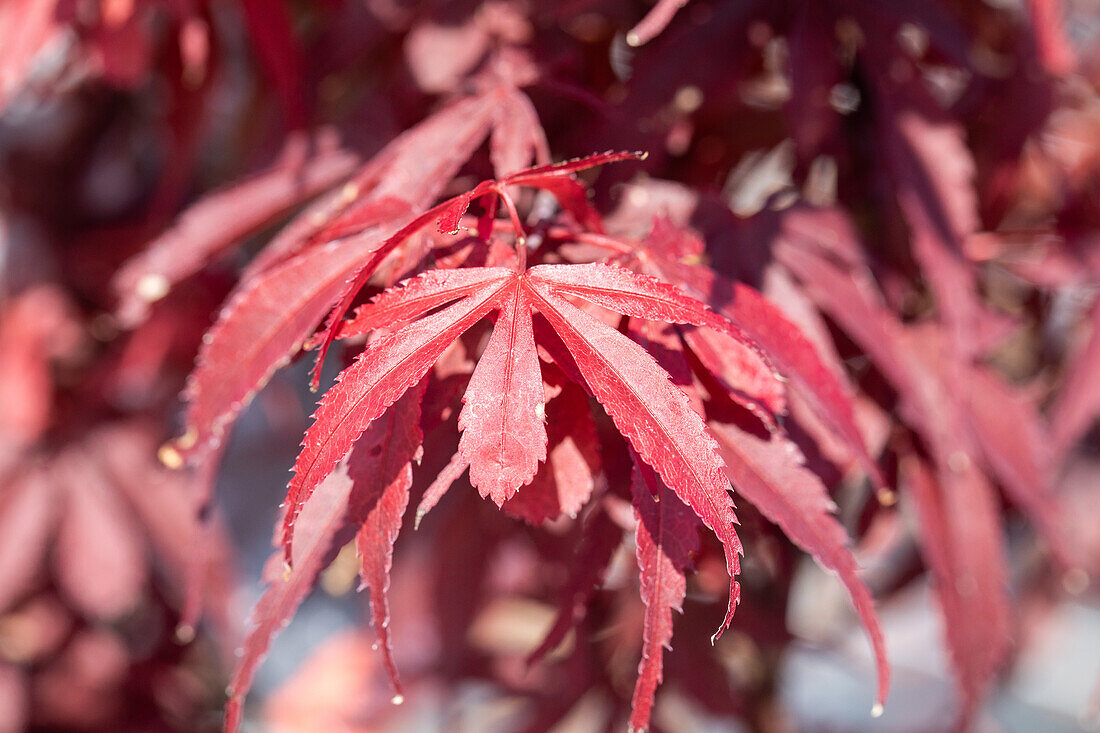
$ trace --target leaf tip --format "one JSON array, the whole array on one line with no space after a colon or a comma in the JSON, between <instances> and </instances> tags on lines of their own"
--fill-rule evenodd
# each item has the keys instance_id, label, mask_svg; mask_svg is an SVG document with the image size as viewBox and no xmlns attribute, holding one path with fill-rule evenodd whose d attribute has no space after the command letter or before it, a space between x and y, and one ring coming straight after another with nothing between
<instances>
[{"instance_id":1,"label":"leaf tip","mask_svg":"<svg viewBox=\"0 0 1100 733\"><path fill-rule=\"evenodd\" d=\"M875 702L871 710L871 716L874 718L878 718L882 716L884 712L884 705L880 702Z\"/></svg>"},{"instance_id":2,"label":"leaf tip","mask_svg":"<svg viewBox=\"0 0 1100 733\"><path fill-rule=\"evenodd\" d=\"M392 705L398 706L402 705L405 701L404 695L400 693L396 693L391 697L390 701Z\"/></svg>"},{"instance_id":3,"label":"leaf tip","mask_svg":"<svg viewBox=\"0 0 1100 733\"><path fill-rule=\"evenodd\" d=\"M643 40L640 35L636 31L631 31L626 34L625 40L628 46L637 48L643 44Z\"/></svg>"},{"instance_id":4,"label":"leaf tip","mask_svg":"<svg viewBox=\"0 0 1100 733\"><path fill-rule=\"evenodd\" d=\"M884 507L890 507L896 504L898 499L896 492L886 488L879 488L876 492L876 497L879 503Z\"/></svg>"}]
</instances>

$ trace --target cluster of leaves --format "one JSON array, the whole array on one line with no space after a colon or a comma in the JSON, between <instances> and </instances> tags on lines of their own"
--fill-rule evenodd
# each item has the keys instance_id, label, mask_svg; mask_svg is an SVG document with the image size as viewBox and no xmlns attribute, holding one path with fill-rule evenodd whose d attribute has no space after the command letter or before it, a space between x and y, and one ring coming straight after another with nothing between
<instances>
[{"instance_id":1,"label":"cluster of leaves","mask_svg":"<svg viewBox=\"0 0 1100 733\"><path fill-rule=\"evenodd\" d=\"M253 235L290 218L249 261L201 345L186 387L182 435L159 451L164 464L188 468L198 530L215 539L214 484L232 426L272 376L300 355L315 351L314 390L329 349L352 357L321 397L296 459L261 596L230 683L226 730L236 730L255 671L272 641L326 572L354 556L393 702L406 698L392 647L389 591L396 539L409 523L420 530L405 542L432 548L418 567L435 583L419 603L439 609L437 663L417 665L414 679L484 677L531 699L530 730L549 728L596 689L612 702L607 721L647 730L666 667L703 706L748 719L766 715L767 682L732 690L712 646L732 622L767 647L781 648L794 559L801 550L839 578L869 638L878 673L874 712L885 704L891 679L883 631L857 557L879 562L878 594L904 588L924 565L932 576L961 697L957 722L967 727L1008 658L1013 621L1001 494L1029 520L1071 587L1091 566L1054 493L1061 466L1099 412L1100 307L1093 303L1090 341L1071 346L1098 275L1095 62L1078 61L1062 33L1058 3L1032 0L1028 16L978 3L838 0L823 3L660 1L644 17L635 3L314 3L293 22L283 6L241 0L239 13L290 134L273 165L196 201L111 279L115 318L137 342L179 311L181 291ZM81 57L114 85L144 77L166 47L173 141L149 216L129 241L141 243L177 203L195 147L201 109L222 69L207 3L148 3L98 3L100 15L67 17L48 2L25 2L41 22L0 60L0 96L18 79L24 96L62 82L55 68L28 72L61 23L79 31ZM554 617L526 660L557 659L539 683L470 649L466 628L496 597L556 599ZM9 515L44 548L57 519L20 502L56 508L37 472L23 471L7 492ZM51 454L52 470L99 472L98 427L86 426ZM364 162L350 148L376 149L388 135L368 136L384 102L399 133ZM207 582L210 553L195 553L184 571L194 600ZM634 548L636 582L613 581L622 546ZM329 130L305 131L314 121L343 117L345 145ZM530 568L527 582L500 581L499 563ZM916 537L920 563L887 563ZM1008 116L989 114L1023 95L1036 102ZM198 625L200 604L188 603L179 621L185 631ZM1069 130L1081 140L1074 157L1054 144ZM608 147L647 150L550 161ZM80 586L65 569L57 583L78 600ZM33 405L12 415L33 426L44 420ZM119 441L132 456L152 431ZM634 683L624 686L623 657L638 663ZM26 342L8 353L41 360ZM36 577L36 561L19 559L25 578ZM675 611L686 611L670 655ZM39 350L59 339L32 333ZM0 39L16 26L0 14Z\"/></svg>"},{"instance_id":2,"label":"cluster of leaves","mask_svg":"<svg viewBox=\"0 0 1100 733\"><path fill-rule=\"evenodd\" d=\"M155 457L168 434L167 420L210 313L226 289L216 281L189 287L141 323L125 331L106 315L115 304L109 275L169 221L186 191L211 69L205 4L18 2L0 6L0 382L0 625L0 730L175 730L209 725L219 702L220 682L240 626L228 603L235 579L220 521L211 521L198 537L193 477L166 469ZM93 184L105 167L140 172L132 137L137 129L128 95L152 86L164 96L166 113L156 120L164 171L102 187ZM182 617L195 617L204 602L209 624L201 633L178 626ZM189 572L201 575L205 598L187 594ZM181 631L193 644L181 646Z\"/></svg>"},{"instance_id":3,"label":"cluster of leaves","mask_svg":"<svg viewBox=\"0 0 1100 733\"><path fill-rule=\"evenodd\" d=\"M137 728L166 731L181 720L198 720L217 697L218 648L207 635L190 652L177 644L176 629L191 571L203 575L211 626L226 643L238 628L226 605L232 581L222 529L212 522L201 540L206 550L196 557L195 489L189 478L162 467L154 455L165 433L163 419L188 358L188 345L199 341L195 309L162 313L128 335L103 332L104 325L60 283L25 271L4 281L10 287L29 274L33 283L0 295L0 402L0 562L0 713L4 730ZM40 243L36 262L48 268L64 266L65 253ZM17 262L27 253L9 239L11 259ZM102 302L109 303L109 290L101 286ZM181 689L180 679L190 680L189 689Z\"/></svg>"}]
</instances>

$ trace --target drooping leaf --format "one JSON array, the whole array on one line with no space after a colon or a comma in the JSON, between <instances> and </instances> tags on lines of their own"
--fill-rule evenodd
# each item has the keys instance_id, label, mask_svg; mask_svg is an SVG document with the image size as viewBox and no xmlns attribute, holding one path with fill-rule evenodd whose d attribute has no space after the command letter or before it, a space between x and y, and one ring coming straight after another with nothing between
<instances>
[{"instance_id":1,"label":"drooping leaf","mask_svg":"<svg viewBox=\"0 0 1100 733\"><path fill-rule=\"evenodd\" d=\"M691 354L714 376L716 381L730 398L750 411L771 430L777 429L779 417L787 412L787 399L785 386L776 376L771 367L754 351L730 336L705 329L684 328L680 331L684 341L691 349Z\"/></svg>"},{"instance_id":2,"label":"drooping leaf","mask_svg":"<svg viewBox=\"0 0 1100 733\"><path fill-rule=\"evenodd\" d=\"M1064 566L1073 566L1073 554L1065 539L1065 529L1053 484L1053 459L1045 426L1035 406L988 369L974 367L966 374L967 384L964 390L971 430L990 473L1029 518L1047 542L1054 555Z\"/></svg>"},{"instance_id":3,"label":"drooping leaf","mask_svg":"<svg viewBox=\"0 0 1100 733\"><path fill-rule=\"evenodd\" d=\"M627 334L653 356L668 374L673 384L686 393L696 413L705 417L706 408L695 386L689 360L685 354L682 339L676 327L663 323L631 319L628 325Z\"/></svg>"},{"instance_id":4,"label":"drooping leaf","mask_svg":"<svg viewBox=\"0 0 1100 733\"><path fill-rule=\"evenodd\" d=\"M649 256L645 261L667 278L682 285L688 292L703 299L732 321L765 352L773 365L805 399L814 412L849 448L878 487L885 487L885 482L877 465L870 455L856 422L848 390L833 371L822 360L814 346L800 330L760 293L748 286L728 280L708 269L671 261L663 257ZM703 332L693 338L713 342L716 336ZM689 339L689 343L698 354L706 353L701 345ZM722 373L707 364L717 377Z\"/></svg>"},{"instance_id":5,"label":"drooping leaf","mask_svg":"<svg viewBox=\"0 0 1100 733\"><path fill-rule=\"evenodd\" d=\"M425 491L417 508L414 526L418 528L424 516L434 508L450 488L453 483L463 474L469 465L460 452L456 452Z\"/></svg>"},{"instance_id":6,"label":"drooping leaf","mask_svg":"<svg viewBox=\"0 0 1100 733\"><path fill-rule=\"evenodd\" d=\"M870 593L858 574L858 567L849 547L849 537L838 521L832 516L835 506L819 478L805 467L796 446L779 431L761 439L731 421L711 419L708 425L725 466L725 472L737 492L742 495L769 519L777 524L791 541L810 554L824 567L837 574L845 585L870 638L879 672L879 682L876 706L884 703L889 687L890 670L886 654L884 635ZM699 400L688 365L677 342L664 339L665 350L660 361L669 368L675 382L695 401ZM652 328L647 331L649 348L653 352L652 339L659 338Z\"/></svg>"},{"instance_id":7,"label":"drooping leaf","mask_svg":"<svg viewBox=\"0 0 1100 733\"><path fill-rule=\"evenodd\" d=\"M383 657L383 664L390 678L395 695L403 695L393 657L389 633L390 614L387 593L389 588L394 544L401 527L412 481L412 463L421 447L422 436L419 427L420 405L424 390L413 387L380 418L374 422L357 442L348 462L348 473L355 485L350 502L350 513L358 526L356 546L360 561L362 586L369 588L372 619Z\"/></svg>"},{"instance_id":8,"label":"drooping leaf","mask_svg":"<svg viewBox=\"0 0 1100 733\"><path fill-rule=\"evenodd\" d=\"M503 178L526 168L534 161L535 166L547 165L550 161L549 145L535 109L526 95L514 88L500 92L500 100L494 113L493 128L490 140L490 156L496 178Z\"/></svg>"},{"instance_id":9,"label":"drooping leaf","mask_svg":"<svg viewBox=\"0 0 1100 733\"><path fill-rule=\"evenodd\" d=\"M879 128L898 203L909 227L913 255L920 264L928 286L935 295L941 317L951 330L956 349L962 357L979 354L1005 335L1004 322L995 318L977 298L976 273L964 250L966 240L980 229L977 194L974 189L975 164L965 144L962 127L946 119L914 84L906 89L906 96L920 105L915 109L907 108L894 96L880 96L879 107L885 121Z\"/></svg>"},{"instance_id":10,"label":"drooping leaf","mask_svg":"<svg viewBox=\"0 0 1100 733\"><path fill-rule=\"evenodd\" d=\"M960 471L938 471L938 478L923 464L914 459L908 467L906 487L915 504L920 520L918 536L923 554L931 569L936 594L944 616L945 634L953 668L963 690L963 704L960 716L960 728L965 729L989 687L1008 650L1010 633L1010 608L1006 590L1007 576L1002 550L1002 526L991 488L973 466L966 466Z\"/></svg>"},{"instance_id":11,"label":"drooping leaf","mask_svg":"<svg viewBox=\"0 0 1100 733\"><path fill-rule=\"evenodd\" d=\"M645 160L648 154L638 151L608 151L603 153L599 153L550 164L532 167L501 178L500 182L504 184L541 188L556 178L573 178L575 173L611 163L635 160Z\"/></svg>"},{"instance_id":12,"label":"drooping leaf","mask_svg":"<svg viewBox=\"0 0 1100 733\"><path fill-rule=\"evenodd\" d=\"M640 574L641 595L646 607L644 622L642 654L632 702L631 729L635 731L647 731L656 690L663 678L663 649L670 649L673 632L673 611L682 612L682 605L686 592L686 573L692 568L692 555L699 550L698 521L691 509L678 499L675 493L666 487L650 466L636 462L632 476L631 490L636 521L636 553Z\"/></svg>"},{"instance_id":13,"label":"drooping leaf","mask_svg":"<svg viewBox=\"0 0 1100 733\"><path fill-rule=\"evenodd\" d=\"M710 425L726 467L726 472L738 493L781 528L787 537L825 568L837 575L845 587L871 642L878 671L878 684L875 702L878 710L885 703L890 683L890 670L883 631L869 590L859 575L859 568L849 546L850 538L834 514L836 507L819 478L805 467L796 446L781 434L774 434L763 440L732 423L711 421Z\"/></svg>"},{"instance_id":14,"label":"drooping leaf","mask_svg":"<svg viewBox=\"0 0 1100 733\"><path fill-rule=\"evenodd\" d=\"M267 653L273 639L283 628L313 588L320 573L334 557L342 544L340 534L348 526L348 500L354 484L343 464L320 484L302 509L297 525L298 535L292 564L288 573L284 571L283 553L277 552L270 557L264 571L268 587L252 612L252 627L245 638L240 657L228 687L229 699L226 706L224 733L235 733L239 728L243 714L243 705L258 666Z\"/></svg>"}]
</instances>

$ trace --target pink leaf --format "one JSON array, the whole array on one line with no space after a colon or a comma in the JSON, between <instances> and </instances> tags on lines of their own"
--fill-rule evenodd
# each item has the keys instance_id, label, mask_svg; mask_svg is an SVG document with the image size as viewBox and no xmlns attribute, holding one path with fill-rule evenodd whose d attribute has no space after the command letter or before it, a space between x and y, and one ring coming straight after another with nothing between
<instances>
[{"instance_id":1,"label":"pink leaf","mask_svg":"<svg viewBox=\"0 0 1100 733\"><path fill-rule=\"evenodd\" d=\"M1028 0L1027 5L1040 58L1047 71L1056 76L1063 76L1073 71L1076 61L1073 44L1067 36L1065 15L1066 7L1063 0Z\"/></svg>"},{"instance_id":2,"label":"pink leaf","mask_svg":"<svg viewBox=\"0 0 1100 733\"><path fill-rule=\"evenodd\" d=\"M246 274L250 276L270 267L305 246L353 235L381 223L396 224L406 217L430 206L484 140L490 129L497 102L492 93L463 98L446 106L390 142L364 166L343 189L327 197L303 212L256 257Z\"/></svg>"},{"instance_id":3,"label":"pink leaf","mask_svg":"<svg viewBox=\"0 0 1100 733\"><path fill-rule=\"evenodd\" d=\"M778 379L770 366L751 349L728 335L707 330L686 328L682 331L684 340L691 349L692 354L712 376L730 398L750 411L772 431L778 428L777 417L786 413L787 401L784 386Z\"/></svg>"},{"instance_id":4,"label":"pink leaf","mask_svg":"<svg viewBox=\"0 0 1100 733\"><path fill-rule=\"evenodd\" d=\"M610 163L632 160L645 160L647 153L638 151L632 152L615 152L607 152L569 160L557 163L529 168L500 179L501 183L508 185L519 185L540 188L545 185L549 185L552 179L560 177L571 177L574 173Z\"/></svg>"},{"instance_id":5,"label":"pink leaf","mask_svg":"<svg viewBox=\"0 0 1100 733\"><path fill-rule=\"evenodd\" d=\"M513 174L527 167L532 161L539 166L547 165L550 161L549 145L535 109L526 95L518 90L508 89L501 92L500 100L494 114L492 133L490 139L490 156L495 176L499 179Z\"/></svg>"},{"instance_id":6,"label":"pink leaf","mask_svg":"<svg viewBox=\"0 0 1100 733\"><path fill-rule=\"evenodd\" d=\"M176 444L181 449L198 455L221 444L226 429L276 370L285 364L314 329L343 289L345 280L364 254L377 247L377 242L365 238L308 250L242 285L224 308L217 322L204 338L195 369L189 377L185 394L188 405L186 420L188 431Z\"/></svg>"},{"instance_id":7,"label":"pink leaf","mask_svg":"<svg viewBox=\"0 0 1100 733\"><path fill-rule=\"evenodd\" d=\"M320 372L329 348L338 331L341 321L359 292L387 257L414 234L447 211L462 196L458 196L443 202L411 220L371 250L368 258L356 268L345 283L340 295L334 302L325 323L324 334L319 347L314 367L311 373L311 386L315 391L319 386Z\"/></svg>"},{"instance_id":8,"label":"pink leaf","mask_svg":"<svg viewBox=\"0 0 1100 733\"><path fill-rule=\"evenodd\" d=\"M529 273L554 293L575 296L622 314L645 319L712 327L718 330L734 332L734 327L719 316L710 311L704 303L683 293L680 289L656 278L638 274L617 265L599 264L579 264L575 265L541 265L530 268Z\"/></svg>"},{"instance_id":9,"label":"pink leaf","mask_svg":"<svg viewBox=\"0 0 1100 733\"><path fill-rule=\"evenodd\" d=\"M250 689L255 672L268 650L273 639L283 628L313 588L320 573L335 556L342 542L337 536L348 526L348 500L354 484L343 464L320 484L302 509L298 521L298 535L291 568L285 572L280 552L271 556L264 572L268 587L252 612L253 626L245 638L241 655L228 687L229 698L226 708L225 733L235 733L241 722L244 699Z\"/></svg>"},{"instance_id":10,"label":"pink leaf","mask_svg":"<svg viewBox=\"0 0 1100 733\"><path fill-rule=\"evenodd\" d=\"M18 0L0 5L0 112L3 112L8 103L21 89L37 55L51 38L60 30L57 18L58 0Z\"/></svg>"},{"instance_id":11,"label":"pink leaf","mask_svg":"<svg viewBox=\"0 0 1100 733\"><path fill-rule=\"evenodd\" d=\"M1046 540L1053 554L1066 567L1073 566L1073 550L1066 542L1065 526L1052 481L1055 465L1044 423L1034 405L992 372L975 366L966 372L967 383L962 389L968 408L967 414L977 444L991 473L1004 488L1009 497L1021 508Z\"/></svg>"},{"instance_id":12,"label":"pink leaf","mask_svg":"<svg viewBox=\"0 0 1100 733\"><path fill-rule=\"evenodd\" d=\"M344 214L320 227L315 235L322 242L335 231L341 231L340 237L355 233L346 227L360 217L360 209L386 199L408 200L415 213L428 208L440 195L462 166L484 141L491 128L498 100L493 94L487 93L460 99L444 107L393 140L355 175L348 188L349 193L362 198Z\"/></svg>"},{"instance_id":13,"label":"pink leaf","mask_svg":"<svg viewBox=\"0 0 1100 733\"><path fill-rule=\"evenodd\" d=\"M920 113L902 106L901 101L884 94L880 101L882 147L889 165L899 205L911 232L911 245L929 288L934 293L942 319L951 329L955 347L962 356L980 353L1005 335L1003 322L998 322L977 298L976 276L972 263L964 256L965 240L980 229L977 194L974 188L975 164L965 141L962 127L941 117L933 101L926 99L921 87L905 86L907 98L915 98L921 106Z\"/></svg>"},{"instance_id":14,"label":"pink leaf","mask_svg":"<svg viewBox=\"0 0 1100 733\"><path fill-rule=\"evenodd\" d=\"M738 493L783 530L784 534L825 568L837 574L847 590L871 641L878 670L877 706L884 704L889 690L890 672L883 631L870 592L859 575L859 569L850 549L848 534L833 515L836 507L819 478L805 467L796 446L780 434L772 434L767 440L759 438L733 424L711 422L710 426L726 466L726 472Z\"/></svg>"},{"instance_id":15,"label":"pink leaf","mask_svg":"<svg viewBox=\"0 0 1100 733\"><path fill-rule=\"evenodd\" d=\"M469 17L464 23L457 25L442 25L431 22L418 22L404 39L404 54L411 72L419 87L425 92L434 94L451 91L460 87L466 77L481 61L489 49L492 37L475 17Z\"/></svg>"},{"instance_id":16,"label":"pink leaf","mask_svg":"<svg viewBox=\"0 0 1100 733\"><path fill-rule=\"evenodd\" d=\"M1050 412L1050 430L1054 456L1057 463L1071 451L1100 413L1100 379L1096 379L1100 371L1100 298L1093 304L1090 319L1091 333L1079 352L1072 358L1062 388L1056 396Z\"/></svg>"},{"instance_id":17,"label":"pink leaf","mask_svg":"<svg viewBox=\"0 0 1100 733\"><path fill-rule=\"evenodd\" d=\"M589 200L588 189L579 181L570 177L548 177L539 182L538 187L554 196L563 210L569 213L578 224L588 230L595 232L603 232L603 225L601 216Z\"/></svg>"},{"instance_id":18,"label":"pink leaf","mask_svg":"<svg viewBox=\"0 0 1100 733\"><path fill-rule=\"evenodd\" d=\"M616 265L593 264L589 265L550 265L531 268L531 275L547 283L554 292L575 296L626 315L655 320L706 326L721 335L689 336L689 341L699 347L698 355L705 365L717 374L728 379L726 386L737 392L736 399L744 402L774 427L768 413L782 413L784 408L783 391L769 364L760 357L759 347L736 326L723 317L712 312L702 302L687 295L677 288L655 278L638 274Z\"/></svg>"},{"instance_id":19,"label":"pink leaf","mask_svg":"<svg viewBox=\"0 0 1100 733\"><path fill-rule=\"evenodd\" d=\"M425 515L434 508L450 488L453 483L464 473L469 464L462 456L460 452L456 452L442 470L424 492L417 509L413 528L417 528Z\"/></svg>"},{"instance_id":20,"label":"pink leaf","mask_svg":"<svg viewBox=\"0 0 1100 733\"><path fill-rule=\"evenodd\" d=\"M314 390L319 386L320 369L339 324L355 297L386 256L413 234L431 222L446 217L449 226L454 226L473 196L499 189L493 181L484 181L468 194L461 194L445 201L411 220L381 244L374 253L356 272L350 280L329 315L326 325L324 338L321 342L311 380ZM563 177L570 177L573 172L612 162L645 157L640 153L612 153L608 152L558 164L526 169L499 181L499 185L520 185L537 187L547 184L553 184ZM373 174L360 174L363 181L372 180Z\"/></svg>"},{"instance_id":21,"label":"pink leaf","mask_svg":"<svg viewBox=\"0 0 1100 733\"><path fill-rule=\"evenodd\" d=\"M705 416L705 407L694 383L690 362L684 352L683 344L676 328L668 324L632 319L628 325L628 335L651 354L669 375L672 382L688 396L695 411L701 416Z\"/></svg>"},{"instance_id":22,"label":"pink leaf","mask_svg":"<svg viewBox=\"0 0 1100 733\"><path fill-rule=\"evenodd\" d=\"M920 520L918 538L932 573L934 588L942 610L950 657L964 694L960 729L964 729L986 693L1009 648L1010 624L1010 606L1007 594L1007 572L1002 547L1002 527L994 494L980 473L969 465L958 471L940 471L938 482L926 466L913 459L907 467L906 487L916 506Z\"/></svg>"},{"instance_id":23,"label":"pink leaf","mask_svg":"<svg viewBox=\"0 0 1100 733\"><path fill-rule=\"evenodd\" d=\"M57 458L54 463L55 481L66 490L67 500L53 550L58 582L63 593L80 611L94 618L106 620L116 618L132 609L139 600L149 573L149 565L144 546L144 539L134 517L100 468L78 448Z\"/></svg>"},{"instance_id":24,"label":"pink leaf","mask_svg":"<svg viewBox=\"0 0 1100 733\"><path fill-rule=\"evenodd\" d=\"M883 488L886 484L877 465L871 456L856 423L848 388L824 362L811 342L780 310L754 289L743 284L730 281L705 268L670 262L662 258L650 257L649 261L666 277L685 286L688 292L704 299L734 323L765 352L773 365L805 399L814 412L848 447L859 460L877 486ZM689 343L698 354L703 354L697 343L689 338ZM701 334L696 340L708 338L706 334Z\"/></svg>"},{"instance_id":25,"label":"pink leaf","mask_svg":"<svg viewBox=\"0 0 1100 733\"><path fill-rule=\"evenodd\" d=\"M113 279L112 287L119 297L118 316L126 326L134 326L146 316L150 303L164 296L172 286L201 269L209 260L246 238L303 201L310 199L351 174L357 162L356 156L322 137L315 141L297 135L290 138L278 162L270 168L228 188L211 193L187 209L172 227L158 237L140 254L126 262Z\"/></svg>"},{"instance_id":26,"label":"pink leaf","mask_svg":"<svg viewBox=\"0 0 1100 733\"><path fill-rule=\"evenodd\" d=\"M292 128L303 128L308 122L305 91L303 83L303 66L302 49L295 37L292 22L282 1L270 2L263 0L240 0L244 20L260 66L274 87L284 112L288 126Z\"/></svg>"},{"instance_id":27,"label":"pink leaf","mask_svg":"<svg viewBox=\"0 0 1100 733\"><path fill-rule=\"evenodd\" d=\"M636 461L632 476L631 489L636 520L636 552L640 575L640 592L646 607L644 622L642 655L632 702L631 729L635 731L647 730L656 689L662 680L662 657L664 649L670 649L673 632L673 610L681 612L686 590L686 573L692 568L692 555L699 550L698 521L690 508L684 505L672 490L667 488L648 465Z\"/></svg>"}]
</instances>

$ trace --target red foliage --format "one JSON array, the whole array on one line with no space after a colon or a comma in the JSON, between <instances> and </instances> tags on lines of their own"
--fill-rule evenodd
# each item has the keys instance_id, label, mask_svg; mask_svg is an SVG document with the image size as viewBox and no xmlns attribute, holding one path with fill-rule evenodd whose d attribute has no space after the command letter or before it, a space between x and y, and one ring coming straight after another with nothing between
<instances>
[{"instance_id":1,"label":"red foliage","mask_svg":"<svg viewBox=\"0 0 1100 733\"><path fill-rule=\"evenodd\" d=\"M873 714L886 706L892 675L875 597L893 599L928 568L961 701L953 719L968 728L1011 656L1018 600L1051 593L1047 568L1063 574L1069 587L1096 563L1062 505L1092 506L1057 487L1100 412L1100 303L1098 61L1096 44L1071 48L1065 26L1073 4L1034 0L1024 9L974 2L708 0L416 3L328 0L301 3L19 0L0 11L0 300L0 711L30 727L114 730L200 724L201 693L150 679L186 674L220 682L218 660L187 658L187 650L232 639L228 561L215 484L235 426L279 370L315 350L310 387L320 389L326 362L342 362L304 433L251 623L229 681L225 731L238 729L259 663L321 578L358 574L378 641L375 662L356 635L269 704L275 719L299 720L318 681L345 667L371 702L318 712L334 725L363 730L396 716L376 695L400 702L477 679L526 702L514 729L546 730L586 704L600 705L608 726L678 728L654 700L666 678L698 706L768 730L798 552L839 578L869 639L877 675ZM1005 542L1018 511L1041 539L1042 562L1014 569ZM152 610L177 624L178 647L160 621L141 651L117 627ZM9 655L3 642L8 619L37 623L32 642ZM723 668L751 636L756 683ZM157 450L181 389L184 406L179 436ZM539 603L544 624L508 608ZM232 486L230 504L261 506ZM65 122L36 133L35 115ZM91 675L90 657L110 660Z\"/></svg>"}]
</instances>

